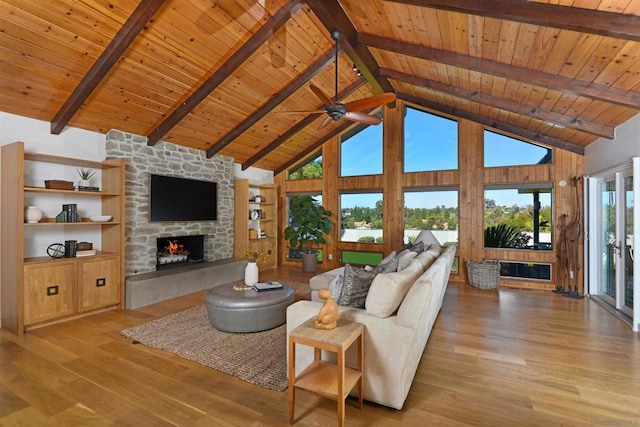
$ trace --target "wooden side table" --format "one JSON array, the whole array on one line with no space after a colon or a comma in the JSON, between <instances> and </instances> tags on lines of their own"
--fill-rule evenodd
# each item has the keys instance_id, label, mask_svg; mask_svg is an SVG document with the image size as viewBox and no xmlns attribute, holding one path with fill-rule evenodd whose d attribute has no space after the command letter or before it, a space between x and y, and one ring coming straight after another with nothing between
<instances>
[{"instance_id":1,"label":"wooden side table","mask_svg":"<svg viewBox=\"0 0 640 427\"><path fill-rule=\"evenodd\" d=\"M289 357L288 371L289 377L289 412L290 424L294 423L295 390L300 389L305 390L327 398L336 400L338 408L338 426L344 426L345 399L357 383L358 385L359 409L363 406L363 340L364 328L362 324L343 319L338 319L338 326L331 330L324 330L313 328L315 318L311 318L290 332L288 345ZM314 360L299 376L295 376L295 344L307 345L314 348ZM358 341L358 369L349 368L345 366L345 354L347 350L356 341ZM321 360L321 349L337 353L337 364Z\"/></svg>"}]
</instances>

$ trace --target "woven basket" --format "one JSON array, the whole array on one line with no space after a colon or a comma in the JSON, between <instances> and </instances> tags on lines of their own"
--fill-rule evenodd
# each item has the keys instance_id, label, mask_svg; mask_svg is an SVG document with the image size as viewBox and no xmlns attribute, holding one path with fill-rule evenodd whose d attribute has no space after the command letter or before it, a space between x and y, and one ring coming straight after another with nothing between
<instances>
[{"instance_id":1,"label":"woven basket","mask_svg":"<svg viewBox=\"0 0 640 427\"><path fill-rule=\"evenodd\" d=\"M497 260L486 260L478 262L472 261L467 261L467 268L469 283L473 286L480 289L495 289L499 286L500 272L500 262Z\"/></svg>"}]
</instances>

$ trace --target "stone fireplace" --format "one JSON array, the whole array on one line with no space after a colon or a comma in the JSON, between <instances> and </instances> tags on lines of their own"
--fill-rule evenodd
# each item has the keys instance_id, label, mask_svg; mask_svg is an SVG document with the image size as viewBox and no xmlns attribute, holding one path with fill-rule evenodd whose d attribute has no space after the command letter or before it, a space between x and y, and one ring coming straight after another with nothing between
<instances>
[{"instance_id":1,"label":"stone fireplace","mask_svg":"<svg viewBox=\"0 0 640 427\"><path fill-rule=\"evenodd\" d=\"M180 266L204 262L204 235L197 235L193 236L169 236L156 238L157 253L156 262L156 270L160 270Z\"/></svg>"},{"instance_id":2,"label":"stone fireplace","mask_svg":"<svg viewBox=\"0 0 640 427\"><path fill-rule=\"evenodd\" d=\"M204 235L201 259L206 262L231 259L233 255L234 228L234 163L232 158L219 155L207 158L205 151L189 148L162 141L152 146L148 146L146 137L115 130L107 132L106 151L107 158L124 158L126 163L125 174L126 221L125 234L125 276L129 277L156 272L158 246L157 237ZM151 174L155 174L216 182L218 191L217 219L210 221L171 221L149 222L149 187Z\"/></svg>"}]
</instances>

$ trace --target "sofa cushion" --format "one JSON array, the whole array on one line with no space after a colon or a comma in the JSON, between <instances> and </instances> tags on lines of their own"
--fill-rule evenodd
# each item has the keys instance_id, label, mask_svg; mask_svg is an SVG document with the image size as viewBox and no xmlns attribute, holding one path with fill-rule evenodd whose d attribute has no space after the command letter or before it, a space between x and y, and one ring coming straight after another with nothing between
<instances>
[{"instance_id":1,"label":"sofa cushion","mask_svg":"<svg viewBox=\"0 0 640 427\"><path fill-rule=\"evenodd\" d=\"M397 257L398 261L398 265L397 270L399 272L403 270L404 268L408 266L412 259L416 257L417 253L409 250L405 249L399 253Z\"/></svg>"},{"instance_id":2,"label":"sofa cushion","mask_svg":"<svg viewBox=\"0 0 640 427\"><path fill-rule=\"evenodd\" d=\"M359 308L365 308L365 301L371 284L377 273L354 267L349 264L346 264L344 274L342 288L340 295L337 301L338 305Z\"/></svg>"},{"instance_id":3,"label":"sofa cushion","mask_svg":"<svg viewBox=\"0 0 640 427\"><path fill-rule=\"evenodd\" d=\"M393 314L398 308L415 280L422 274L423 270L422 265L417 262L411 262L406 268L399 272L385 273L380 273L374 278L366 298L365 307L367 314L381 318L387 317Z\"/></svg>"},{"instance_id":4,"label":"sofa cushion","mask_svg":"<svg viewBox=\"0 0 640 427\"><path fill-rule=\"evenodd\" d=\"M412 262L418 262L422 265L422 269L425 270L429 268L429 267L437 257L437 255L434 256L432 252L428 250L417 255Z\"/></svg>"}]
</instances>

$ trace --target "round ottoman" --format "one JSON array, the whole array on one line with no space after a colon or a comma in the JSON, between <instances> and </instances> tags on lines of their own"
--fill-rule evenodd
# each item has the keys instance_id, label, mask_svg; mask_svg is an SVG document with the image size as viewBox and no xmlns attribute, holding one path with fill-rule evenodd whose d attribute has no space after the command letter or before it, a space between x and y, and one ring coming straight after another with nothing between
<instances>
[{"instance_id":1,"label":"round ottoman","mask_svg":"<svg viewBox=\"0 0 640 427\"><path fill-rule=\"evenodd\" d=\"M258 292L254 290L245 290L237 291L233 289L233 284L224 284L211 289L206 296L206 306L209 320L212 326L221 331L238 333L264 331L281 325L286 322L286 308L294 302L294 289L290 286L283 283L283 289Z\"/></svg>"}]
</instances>

